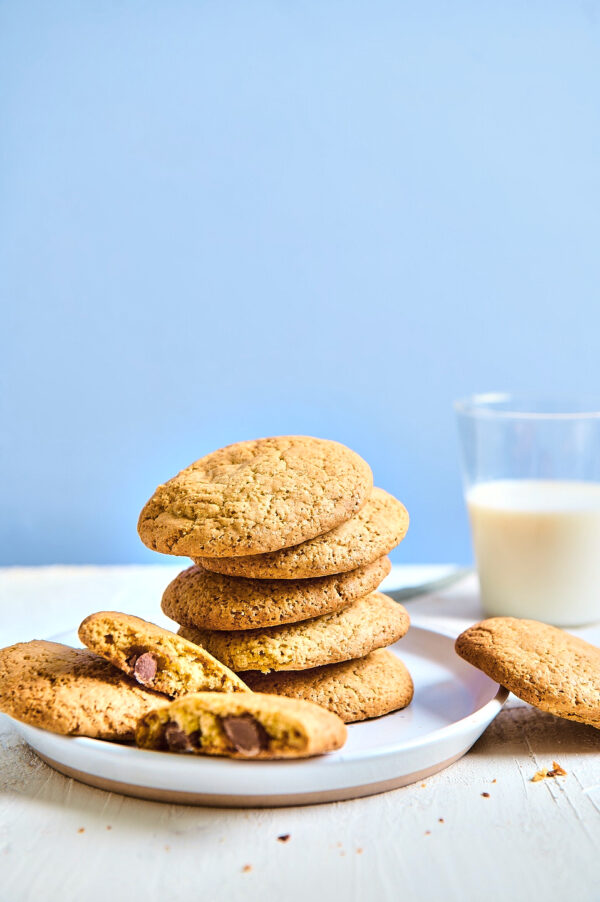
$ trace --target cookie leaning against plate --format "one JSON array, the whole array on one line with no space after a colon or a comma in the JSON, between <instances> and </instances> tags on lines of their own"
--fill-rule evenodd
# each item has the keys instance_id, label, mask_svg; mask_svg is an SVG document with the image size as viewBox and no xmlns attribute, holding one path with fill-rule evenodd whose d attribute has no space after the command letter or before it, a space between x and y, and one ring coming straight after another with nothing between
<instances>
[{"instance_id":1,"label":"cookie leaning against plate","mask_svg":"<svg viewBox=\"0 0 600 902\"><path fill-rule=\"evenodd\" d=\"M340 748L346 740L347 733L345 725L335 714L309 702L260 694L199 693L188 695L173 702L165 708L149 713L140 720L136 733L136 742L141 748L252 759L301 758L319 754Z\"/></svg>"},{"instance_id":2,"label":"cookie leaning against plate","mask_svg":"<svg viewBox=\"0 0 600 902\"><path fill-rule=\"evenodd\" d=\"M300 622L262 629L239 631L212 631L183 626L178 633L207 649L227 666L236 671L257 670L264 673L273 670L303 670L322 665L361 657L376 649L394 643L407 632L410 621L405 608L385 595L375 592L338 611Z\"/></svg>"},{"instance_id":3,"label":"cookie leaning against plate","mask_svg":"<svg viewBox=\"0 0 600 902\"><path fill-rule=\"evenodd\" d=\"M252 580L212 573L197 565L182 572L169 584L163 596L162 607L165 614L180 624L218 630L243 630L299 621L337 610L376 589L392 567L387 557L373 563L344 574L308 580Z\"/></svg>"},{"instance_id":4,"label":"cookie leaning against plate","mask_svg":"<svg viewBox=\"0 0 600 902\"><path fill-rule=\"evenodd\" d=\"M111 740L132 740L137 721L143 715L170 700L136 684L105 660L87 650L76 649L53 642L35 640L0 649L0 711L31 725L57 733Z\"/></svg>"},{"instance_id":5,"label":"cookie leaning against plate","mask_svg":"<svg viewBox=\"0 0 600 902\"><path fill-rule=\"evenodd\" d=\"M456 640L456 650L459 655L526 702L554 715L600 728L600 649L560 629L537 621L506 617L496 617L482 621L463 632Z\"/></svg>"},{"instance_id":6,"label":"cookie leaning against plate","mask_svg":"<svg viewBox=\"0 0 600 902\"><path fill-rule=\"evenodd\" d=\"M134 616L116 612L103 611L88 616L80 625L78 634L81 641L87 646L144 686L172 696L201 691L249 691L247 686L231 671L203 649L168 630Z\"/></svg>"},{"instance_id":7,"label":"cookie leaning against plate","mask_svg":"<svg viewBox=\"0 0 600 902\"><path fill-rule=\"evenodd\" d=\"M359 455L337 442L304 436L284 436L241 442L214 452L196 461L156 490L141 512L138 524L138 532L143 542L153 550L176 555L236 556L265 553L304 541L331 529L348 519L365 504L372 487L372 474L368 465Z\"/></svg>"},{"instance_id":8,"label":"cookie leaning against plate","mask_svg":"<svg viewBox=\"0 0 600 902\"><path fill-rule=\"evenodd\" d=\"M403 504L382 489L375 487L362 509L345 522L326 533L295 546L266 554L219 558L195 557L197 563L212 571L235 576L264 579L295 579L310 578L345 572L372 562L386 555L403 540L409 526L409 515Z\"/></svg>"},{"instance_id":9,"label":"cookie leaning against plate","mask_svg":"<svg viewBox=\"0 0 600 902\"><path fill-rule=\"evenodd\" d=\"M249 672L243 675L253 691L309 700L336 713L346 724L384 715L407 706L412 700L414 688L411 676L403 662L394 654L384 649L379 649L361 658L302 671L281 671L265 674Z\"/></svg>"}]
</instances>

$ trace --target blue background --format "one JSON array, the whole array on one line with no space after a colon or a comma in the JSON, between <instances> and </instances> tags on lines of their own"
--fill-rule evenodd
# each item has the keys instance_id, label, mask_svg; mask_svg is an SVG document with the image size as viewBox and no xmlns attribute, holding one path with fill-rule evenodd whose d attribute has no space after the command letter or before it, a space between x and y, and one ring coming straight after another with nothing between
<instances>
[{"instance_id":1,"label":"blue background","mask_svg":"<svg viewBox=\"0 0 600 902\"><path fill-rule=\"evenodd\" d=\"M451 402L456 396L492 389L571 392L597 387L599 374L600 14L595 2L272 2L3 2L0 12L2 374L2 530L0 552L3 563L159 561L136 537L137 513L156 485L205 452L238 439L293 432L337 438L369 459L378 482L404 500L413 516L410 534L394 557L398 561L467 561L470 555Z\"/></svg>"}]
</instances>

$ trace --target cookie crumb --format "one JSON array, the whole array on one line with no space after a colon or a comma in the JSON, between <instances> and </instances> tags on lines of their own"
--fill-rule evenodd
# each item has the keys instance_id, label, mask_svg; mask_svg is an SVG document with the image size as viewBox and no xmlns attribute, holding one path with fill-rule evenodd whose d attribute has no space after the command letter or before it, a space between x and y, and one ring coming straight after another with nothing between
<instances>
[{"instance_id":1,"label":"cookie crumb","mask_svg":"<svg viewBox=\"0 0 600 902\"><path fill-rule=\"evenodd\" d=\"M543 768L536 772L531 779L531 782L537 782L547 778L554 778L558 776L567 776L567 771L562 768L556 761L552 761L552 769Z\"/></svg>"},{"instance_id":2,"label":"cookie crumb","mask_svg":"<svg viewBox=\"0 0 600 902\"><path fill-rule=\"evenodd\" d=\"M427 784L425 783L421 783L421 788L425 788Z\"/></svg>"},{"instance_id":3,"label":"cookie crumb","mask_svg":"<svg viewBox=\"0 0 600 902\"><path fill-rule=\"evenodd\" d=\"M431 831L430 830L426 830L424 835L427 836L431 834Z\"/></svg>"},{"instance_id":4,"label":"cookie crumb","mask_svg":"<svg viewBox=\"0 0 600 902\"><path fill-rule=\"evenodd\" d=\"M481 795L482 797L486 798L490 798L490 793L486 792L482 792Z\"/></svg>"},{"instance_id":5,"label":"cookie crumb","mask_svg":"<svg viewBox=\"0 0 600 902\"><path fill-rule=\"evenodd\" d=\"M252 865L248 864L245 864L242 868L242 872L245 873L247 873L251 871L252 869Z\"/></svg>"},{"instance_id":6,"label":"cookie crumb","mask_svg":"<svg viewBox=\"0 0 600 902\"><path fill-rule=\"evenodd\" d=\"M363 849L362 847L358 847L356 850L356 854L361 854L363 853Z\"/></svg>"},{"instance_id":7,"label":"cookie crumb","mask_svg":"<svg viewBox=\"0 0 600 902\"><path fill-rule=\"evenodd\" d=\"M444 818L438 818L438 822L440 823L444 823Z\"/></svg>"},{"instance_id":8,"label":"cookie crumb","mask_svg":"<svg viewBox=\"0 0 600 902\"><path fill-rule=\"evenodd\" d=\"M497 782L497 780L495 777L491 782L494 784L498 783Z\"/></svg>"},{"instance_id":9,"label":"cookie crumb","mask_svg":"<svg viewBox=\"0 0 600 902\"><path fill-rule=\"evenodd\" d=\"M107 825L106 828L106 830L112 830L112 826L111 825Z\"/></svg>"},{"instance_id":10,"label":"cookie crumb","mask_svg":"<svg viewBox=\"0 0 600 902\"><path fill-rule=\"evenodd\" d=\"M290 834L282 834L277 837L277 840L282 843L286 843L290 840L291 836Z\"/></svg>"},{"instance_id":11,"label":"cookie crumb","mask_svg":"<svg viewBox=\"0 0 600 902\"><path fill-rule=\"evenodd\" d=\"M84 833L85 832L85 828L84 827L80 827L77 832L80 834Z\"/></svg>"}]
</instances>

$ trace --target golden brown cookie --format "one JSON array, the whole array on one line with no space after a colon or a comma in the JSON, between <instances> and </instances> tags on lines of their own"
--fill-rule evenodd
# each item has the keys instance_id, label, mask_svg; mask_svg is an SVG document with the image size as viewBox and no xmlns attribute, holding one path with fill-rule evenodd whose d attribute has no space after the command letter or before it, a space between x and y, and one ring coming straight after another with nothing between
<instances>
[{"instance_id":1,"label":"golden brown cookie","mask_svg":"<svg viewBox=\"0 0 600 902\"><path fill-rule=\"evenodd\" d=\"M232 672L203 649L170 631L132 615L105 611L90 615L80 625L79 638L89 648L130 676L141 685L172 696L201 691L249 691L247 686Z\"/></svg>"},{"instance_id":2,"label":"golden brown cookie","mask_svg":"<svg viewBox=\"0 0 600 902\"><path fill-rule=\"evenodd\" d=\"M372 473L367 463L353 451L336 442L304 436L284 436L241 442L214 452L196 461L157 489L140 514L138 531L143 542L153 550L176 555L236 556L265 553L304 541L331 529L348 519L364 505L372 487Z\"/></svg>"},{"instance_id":3,"label":"golden brown cookie","mask_svg":"<svg viewBox=\"0 0 600 902\"><path fill-rule=\"evenodd\" d=\"M375 649L394 643L408 631L409 617L404 607L383 594L375 592L352 603L341 610L300 622L262 629L239 631L213 631L183 626L179 631L180 635L204 647L234 671L257 670L264 673L274 670L301 670L364 656Z\"/></svg>"},{"instance_id":4,"label":"golden brown cookie","mask_svg":"<svg viewBox=\"0 0 600 902\"><path fill-rule=\"evenodd\" d=\"M245 759L303 758L339 749L345 742L347 735L346 727L336 715L310 702L255 693L199 693L185 696L158 710L146 715L140 720L136 734L136 743L143 748L184 753L214 755Z\"/></svg>"},{"instance_id":5,"label":"golden brown cookie","mask_svg":"<svg viewBox=\"0 0 600 902\"><path fill-rule=\"evenodd\" d=\"M36 640L0 649L0 710L23 722L57 733L113 740L132 740L137 720L146 713L168 702L167 698L138 685L105 660L87 650L75 649L52 642Z\"/></svg>"},{"instance_id":6,"label":"golden brown cookie","mask_svg":"<svg viewBox=\"0 0 600 902\"><path fill-rule=\"evenodd\" d=\"M407 668L395 654L384 649L379 649L361 658L300 671L281 671L264 674L256 672L246 672L243 677L254 691L308 700L324 707L338 715L346 724L384 715L407 706L413 698L413 683Z\"/></svg>"},{"instance_id":7,"label":"golden brown cookie","mask_svg":"<svg viewBox=\"0 0 600 902\"><path fill-rule=\"evenodd\" d=\"M212 573L199 566L189 568L181 573L169 584L163 596L162 607L165 614L180 624L215 630L243 630L266 627L303 620L340 609L355 600L375 590L391 569L388 558L383 559L344 574L308 580L252 580Z\"/></svg>"},{"instance_id":8,"label":"golden brown cookie","mask_svg":"<svg viewBox=\"0 0 600 902\"><path fill-rule=\"evenodd\" d=\"M345 572L372 562L388 554L405 536L409 523L408 513L403 504L382 489L373 487L371 495L362 508L348 520L328 532L300 544L266 554L216 558L194 557L197 563L212 571L235 576L263 579L294 579L311 578Z\"/></svg>"},{"instance_id":9,"label":"golden brown cookie","mask_svg":"<svg viewBox=\"0 0 600 902\"><path fill-rule=\"evenodd\" d=\"M588 724L600 729L600 649L560 629L537 621L507 617L494 617L474 625L462 633L456 640L456 650L459 655L526 702L554 715Z\"/></svg>"}]
</instances>

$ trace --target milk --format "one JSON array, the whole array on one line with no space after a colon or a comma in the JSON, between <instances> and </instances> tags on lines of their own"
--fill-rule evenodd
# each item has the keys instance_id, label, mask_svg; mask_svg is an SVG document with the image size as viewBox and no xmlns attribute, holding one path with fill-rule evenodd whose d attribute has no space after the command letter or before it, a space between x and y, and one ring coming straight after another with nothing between
<instances>
[{"instance_id":1,"label":"milk","mask_svg":"<svg viewBox=\"0 0 600 902\"><path fill-rule=\"evenodd\" d=\"M535 619L561 626L575 625L600 620L600 484L572 481L523 480L501 480L477 484L468 490L467 499L484 609L488 615L505 615Z\"/></svg>"}]
</instances>

